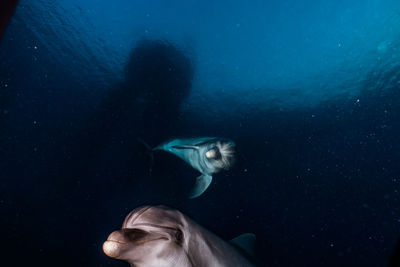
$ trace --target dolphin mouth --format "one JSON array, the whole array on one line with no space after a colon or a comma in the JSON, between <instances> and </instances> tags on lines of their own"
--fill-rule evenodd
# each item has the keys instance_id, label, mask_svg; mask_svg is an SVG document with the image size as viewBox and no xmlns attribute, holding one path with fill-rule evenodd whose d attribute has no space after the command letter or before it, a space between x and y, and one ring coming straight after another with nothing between
<instances>
[{"instance_id":1,"label":"dolphin mouth","mask_svg":"<svg viewBox=\"0 0 400 267\"><path fill-rule=\"evenodd\" d=\"M103 244L103 250L105 254L111 257L117 257L119 253L124 247L133 246L138 246L152 241L161 240L170 240L165 236L158 233L154 233L150 232L137 228L124 228L113 232L109 235L107 239Z\"/></svg>"},{"instance_id":2,"label":"dolphin mouth","mask_svg":"<svg viewBox=\"0 0 400 267\"><path fill-rule=\"evenodd\" d=\"M136 245L140 245L149 242L157 240L169 240L168 238L164 237L156 237L152 238L148 238L140 239L133 241L129 242L118 240L112 239L108 239L104 242L116 243L122 245L129 245L127 244Z\"/></svg>"},{"instance_id":3,"label":"dolphin mouth","mask_svg":"<svg viewBox=\"0 0 400 267\"><path fill-rule=\"evenodd\" d=\"M168 240L168 239L164 237L161 237L157 238L152 238L140 240L130 244L129 243L118 240L108 240L104 242L102 248L103 248L103 252L108 256L112 258L118 259L122 254L120 253L123 251L129 246L138 246L152 241L161 240Z\"/></svg>"},{"instance_id":4,"label":"dolphin mouth","mask_svg":"<svg viewBox=\"0 0 400 267\"><path fill-rule=\"evenodd\" d=\"M117 243L123 245L127 244L128 243L120 240L108 239L104 242L106 242Z\"/></svg>"}]
</instances>

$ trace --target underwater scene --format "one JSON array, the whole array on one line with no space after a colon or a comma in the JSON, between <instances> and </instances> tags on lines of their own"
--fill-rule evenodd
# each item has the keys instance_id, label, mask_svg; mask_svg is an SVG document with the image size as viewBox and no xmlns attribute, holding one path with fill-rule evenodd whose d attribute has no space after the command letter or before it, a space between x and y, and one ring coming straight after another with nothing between
<instances>
[{"instance_id":1,"label":"underwater scene","mask_svg":"<svg viewBox=\"0 0 400 267\"><path fill-rule=\"evenodd\" d=\"M12 0L1 3L0 70L0 243L1 266L127 266L138 267L325 266L400 266L400 0L302 0L203 1L197 0L112 0L35 0Z\"/></svg>"}]
</instances>

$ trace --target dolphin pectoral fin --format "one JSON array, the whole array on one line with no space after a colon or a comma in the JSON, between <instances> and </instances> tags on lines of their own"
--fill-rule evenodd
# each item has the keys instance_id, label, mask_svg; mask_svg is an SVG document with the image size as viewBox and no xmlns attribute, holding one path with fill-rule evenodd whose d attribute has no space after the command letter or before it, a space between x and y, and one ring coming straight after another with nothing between
<instances>
[{"instance_id":1,"label":"dolphin pectoral fin","mask_svg":"<svg viewBox=\"0 0 400 267\"><path fill-rule=\"evenodd\" d=\"M172 146L172 148L179 149L194 149L196 150L200 148L198 146L184 145L174 145L176 146Z\"/></svg>"},{"instance_id":2,"label":"dolphin pectoral fin","mask_svg":"<svg viewBox=\"0 0 400 267\"><path fill-rule=\"evenodd\" d=\"M245 233L231 240L230 239L230 243L244 252L249 256L253 258L255 257L254 248L256 236L254 234L250 233Z\"/></svg>"},{"instance_id":3,"label":"dolphin pectoral fin","mask_svg":"<svg viewBox=\"0 0 400 267\"><path fill-rule=\"evenodd\" d=\"M209 186L212 180L212 176L205 174L203 174L198 177L197 178L194 186L191 191L189 195L189 198L193 199L201 195Z\"/></svg>"}]
</instances>

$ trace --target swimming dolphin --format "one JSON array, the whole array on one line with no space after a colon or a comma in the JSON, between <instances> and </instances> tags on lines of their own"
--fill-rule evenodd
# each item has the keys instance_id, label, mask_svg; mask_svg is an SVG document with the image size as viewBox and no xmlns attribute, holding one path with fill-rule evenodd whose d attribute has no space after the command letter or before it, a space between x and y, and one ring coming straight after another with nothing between
<instances>
[{"instance_id":1,"label":"swimming dolphin","mask_svg":"<svg viewBox=\"0 0 400 267\"><path fill-rule=\"evenodd\" d=\"M190 198L194 198L200 196L209 186L212 180L212 174L216 173L224 169L227 170L234 164L234 150L235 144L233 140L213 137L200 137L198 138L178 139L174 139L161 144L152 149L147 144L140 140L150 151L160 150L169 152L179 157L195 169L199 171L202 174L197 178L193 188L189 195Z\"/></svg>"},{"instance_id":2,"label":"swimming dolphin","mask_svg":"<svg viewBox=\"0 0 400 267\"><path fill-rule=\"evenodd\" d=\"M133 210L125 219L122 226L122 229L111 233L103 245L103 251L109 257L126 261L133 267L246 267L255 266L243 255L251 255L255 240L254 234L244 234L232 240L231 243L224 241L215 235L203 228L187 217L178 211L164 206L145 206Z\"/></svg>"}]
</instances>

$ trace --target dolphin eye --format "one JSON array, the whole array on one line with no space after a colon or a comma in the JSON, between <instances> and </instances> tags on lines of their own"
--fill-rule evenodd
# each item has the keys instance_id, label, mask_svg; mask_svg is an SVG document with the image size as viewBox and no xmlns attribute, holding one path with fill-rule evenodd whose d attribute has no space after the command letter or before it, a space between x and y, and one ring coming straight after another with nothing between
<instances>
[{"instance_id":1,"label":"dolphin eye","mask_svg":"<svg viewBox=\"0 0 400 267\"><path fill-rule=\"evenodd\" d=\"M175 234L175 237L176 241L181 242L183 239L183 234L181 230L177 230Z\"/></svg>"}]
</instances>

